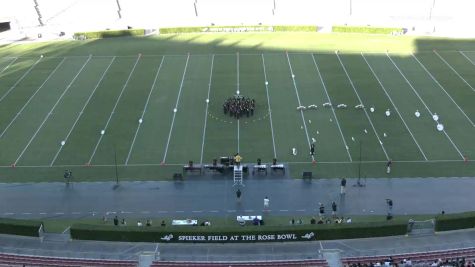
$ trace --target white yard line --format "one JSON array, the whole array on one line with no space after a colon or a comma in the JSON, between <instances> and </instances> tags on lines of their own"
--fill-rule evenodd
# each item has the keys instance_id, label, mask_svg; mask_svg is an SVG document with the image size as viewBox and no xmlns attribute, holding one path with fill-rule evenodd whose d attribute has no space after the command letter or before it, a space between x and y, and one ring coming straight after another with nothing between
<instances>
[{"instance_id":1,"label":"white yard line","mask_svg":"<svg viewBox=\"0 0 475 267\"><path fill-rule=\"evenodd\" d=\"M274 132L273 124L272 119L272 114L271 109L269 92L268 85L268 81L267 77L266 70L264 55L262 53L261 56L262 60L264 75L265 81L265 85L267 98L268 108L270 125L272 137L273 146L274 158L277 158L275 143Z\"/></svg>"},{"instance_id":2,"label":"white yard line","mask_svg":"<svg viewBox=\"0 0 475 267\"><path fill-rule=\"evenodd\" d=\"M71 226L69 226L61 233L64 234L70 230Z\"/></svg>"},{"instance_id":3,"label":"white yard line","mask_svg":"<svg viewBox=\"0 0 475 267\"><path fill-rule=\"evenodd\" d=\"M62 141L67 142L68 139L70 135L74 129L79 120L82 116L84 111L88 105L94 94L97 89L101 83L107 72L114 61L116 57L113 57L109 64L102 74L102 75L91 93L88 98L83 107L76 118L76 119L66 136ZM61 151L62 151L63 145L60 145L60 146L57 152L53 158L49 166L53 166L57 158Z\"/></svg>"},{"instance_id":4,"label":"white yard line","mask_svg":"<svg viewBox=\"0 0 475 267\"><path fill-rule=\"evenodd\" d=\"M240 151L240 121L238 116L237 125L237 153L241 152ZM240 88L239 81L240 81L239 76L239 53L236 53L237 63L237 92L240 92Z\"/></svg>"},{"instance_id":5,"label":"white yard line","mask_svg":"<svg viewBox=\"0 0 475 267\"><path fill-rule=\"evenodd\" d=\"M102 130L106 131L109 124L121 98L130 80L141 57L141 55L139 54L130 72L126 81L123 86L119 95L116 100L115 104L112 110L104 128ZM86 165L90 165L100 144L104 134L101 134L99 139Z\"/></svg>"},{"instance_id":6,"label":"white yard line","mask_svg":"<svg viewBox=\"0 0 475 267\"><path fill-rule=\"evenodd\" d=\"M333 114L336 122L346 151L351 162L353 161L351 155L349 151L349 148L346 141L344 136L340 125L333 106L332 104L331 109ZM312 58L313 61L317 71L319 77L324 89L327 99L331 104L332 102L327 90L326 85L321 74L317 63L315 59L314 54L311 54Z\"/></svg>"},{"instance_id":7,"label":"white yard line","mask_svg":"<svg viewBox=\"0 0 475 267\"><path fill-rule=\"evenodd\" d=\"M389 160L390 159L378 133L370 117L369 116L367 111L366 108L363 108L363 110L374 132L383 151L385 155L387 160ZM345 73L347 78L357 97L360 103L360 104L364 105L364 104L358 93L356 88L347 71L338 53L336 53L336 55Z\"/></svg>"},{"instance_id":8,"label":"white yard line","mask_svg":"<svg viewBox=\"0 0 475 267\"><path fill-rule=\"evenodd\" d=\"M406 77L397 65L389 55L388 53L387 56L403 78L406 82L411 88L416 95L425 107L432 117L434 115L419 94L415 89L412 84ZM465 159L464 155L461 153L459 149L446 132L444 128L443 132L448 139L459 154L463 160L464 159Z\"/></svg>"},{"instance_id":9,"label":"white yard line","mask_svg":"<svg viewBox=\"0 0 475 267\"><path fill-rule=\"evenodd\" d=\"M200 163L201 165L203 162L203 157L205 140L206 132L207 121L209 104L210 94L212 78L213 71L214 65L214 59L215 55L213 54L212 56L211 63L209 80L207 97L206 106L204 117L204 124L203 131L201 148Z\"/></svg>"},{"instance_id":10,"label":"white yard line","mask_svg":"<svg viewBox=\"0 0 475 267\"><path fill-rule=\"evenodd\" d=\"M464 51L458 51L461 55L465 57L471 64L475 66L475 62L470 58L466 55L465 55Z\"/></svg>"},{"instance_id":11,"label":"white yard line","mask_svg":"<svg viewBox=\"0 0 475 267\"><path fill-rule=\"evenodd\" d=\"M394 108L401 119L406 128L410 134L415 143L419 149L425 160L428 161L428 159L423 151L421 147L415 138L412 132L405 121L392 99L389 95L386 89L378 77L369 63L365 57L363 53L361 53L361 55L371 71L373 75L376 79L386 95Z\"/></svg>"},{"instance_id":12,"label":"white yard line","mask_svg":"<svg viewBox=\"0 0 475 267\"><path fill-rule=\"evenodd\" d=\"M145 104L144 107L143 111L141 115L140 120L143 120L144 117L150 100L150 98L154 89L159 76L160 71L165 58L165 56L163 56L158 68L152 85ZM136 131L132 142L130 147L128 155L125 162L125 165L127 165L134 147L135 142L139 131L142 124L142 122L139 122Z\"/></svg>"},{"instance_id":13,"label":"white yard line","mask_svg":"<svg viewBox=\"0 0 475 267\"><path fill-rule=\"evenodd\" d=\"M190 54L188 53L184 69L181 81L177 98L175 106L175 110L179 111L178 110L178 106L185 77L187 71L188 61L189 63ZM171 137L174 125L174 123L176 115L177 112L173 112L173 116L172 120L168 137L166 146L162 163L165 163L166 158Z\"/></svg>"},{"instance_id":14,"label":"white yard line","mask_svg":"<svg viewBox=\"0 0 475 267\"><path fill-rule=\"evenodd\" d=\"M16 56L9 64L2 69L2 71L0 71L0 75L10 67L18 58Z\"/></svg>"},{"instance_id":15,"label":"white yard line","mask_svg":"<svg viewBox=\"0 0 475 267\"><path fill-rule=\"evenodd\" d=\"M473 127L475 127L475 125L474 123L467 115L463 110L455 101L451 96L432 74L429 71L417 58L413 53L412 56L420 65L432 79L445 93L449 98L457 107L462 114L463 114Z\"/></svg>"},{"instance_id":16,"label":"white yard line","mask_svg":"<svg viewBox=\"0 0 475 267\"><path fill-rule=\"evenodd\" d=\"M288 53L286 51L286 55L289 67L290 72L294 87L298 102L299 106L302 106L299 95L295 79L295 76L293 71ZM300 110L301 117L303 122L307 140L308 145L308 149L310 149L310 145L311 145L310 141L306 124L306 121L302 110ZM315 160L314 156L312 154L312 160Z\"/></svg>"},{"instance_id":17,"label":"white yard line","mask_svg":"<svg viewBox=\"0 0 475 267\"><path fill-rule=\"evenodd\" d=\"M438 52L434 50L434 52L448 67L462 80L465 84L471 88L471 90L475 92L475 90L454 68L441 56Z\"/></svg>"},{"instance_id":18,"label":"white yard line","mask_svg":"<svg viewBox=\"0 0 475 267\"><path fill-rule=\"evenodd\" d=\"M17 113L7 126L5 128L0 135L0 138L2 138L6 132L10 127L16 120L23 111L34 97L43 87L52 76L59 68L64 62L65 60L64 58L57 66L48 76L45 80L38 88L30 97L27 101Z\"/></svg>"},{"instance_id":19,"label":"white yard line","mask_svg":"<svg viewBox=\"0 0 475 267\"><path fill-rule=\"evenodd\" d=\"M15 159L14 165L16 165L23 155L33 141L34 139L53 112L56 107L60 102L66 93L68 92L72 85L74 83L88 63L90 61L91 57L89 57L82 66L78 72L70 82L62 93L44 119L31 138L20 154L16 160Z\"/></svg>"},{"instance_id":20,"label":"white yard line","mask_svg":"<svg viewBox=\"0 0 475 267\"><path fill-rule=\"evenodd\" d=\"M0 103L1 102L5 99L5 97L9 95L11 91L15 89L18 84L29 74L36 65L40 62L42 58L41 57L33 64L32 65L9 89L0 99Z\"/></svg>"}]
</instances>

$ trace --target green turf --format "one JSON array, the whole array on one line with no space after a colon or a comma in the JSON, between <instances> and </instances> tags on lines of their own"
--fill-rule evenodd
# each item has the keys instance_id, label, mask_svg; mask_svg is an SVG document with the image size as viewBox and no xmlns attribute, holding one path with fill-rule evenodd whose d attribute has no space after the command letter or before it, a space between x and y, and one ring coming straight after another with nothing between
<instances>
[{"instance_id":1,"label":"green turf","mask_svg":"<svg viewBox=\"0 0 475 267\"><path fill-rule=\"evenodd\" d=\"M210 163L212 159L240 152L246 162L254 163L258 157L268 163L275 157L281 162L289 163L291 176L299 177L302 171L313 171L315 177L419 177L474 176L475 162L469 160L475 157L474 127L475 115L475 51L473 42L466 40L345 34L285 33L247 33L243 34L191 34L136 38L122 38L102 40L10 45L0 48L0 180L6 182L45 181L61 181L64 169L72 169L76 181L115 180L115 161L120 180L145 180L168 179L188 161ZM237 91L256 100L257 108L254 116L237 120L222 113L222 103ZM435 112L447 131L439 133L431 116ZM315 163L309 153L309 143L317 139ZM394 161L392 174L385 174L385 164L389 158ZM297 111L297 106L319 105L316 110ZM361 101L366 107L366 111L353 108ZM324 102L333 102L333 109L321 107ZM339 104L347 104L347 109L335 108ZM415 110L420 110L421 118L414 117ZM291 148L297 148L297 155L291 155ZM383 113L388 109L392 112L389 118ZM369 107L375 107L375 113L370 112Z\"/></svg>"},{"instance_id":2,"label":"green turf","mask_svg":"<svg viewBox=\"0 0 475 267\"><path fill-rule=\"evenodd\" d=\"M45 232L52 233L62 233L72 225L78 223L82 223L96 225L108 225L113 226L113 216L108 216L106 223L102 218L90 219L92 218L82 219L50 219L42 220L44 225ZM269 216L264 218L266 226L285 226L289 225L292 218L297 222L300 218L303 224L310 224L310 220L315 217L317 221L319 216ZM224 226L231 227L240 227L237 222L235 216L227 216L223 217L200 217L196 218L199 222L206 221L211 221L211 227L220 227ZM151 219L153 227L159 225L163 220L166 224L165 228L175 228L178 226L172 226L171 221L176 218L163 217L155 218L144 217L142 218L125 218L128 226L135 226L139 220L143 223ZM353 223L382 222L387 222L386 216L380 215L369 215L367 216L345 216L345 218L351 217ZM432 215L402 215L400 216L395 216L392 221L405 223L410 219L419 221L428 220L436 217ZM121 222L123 217L118 217Z\"/></svg>"}]
</instances>

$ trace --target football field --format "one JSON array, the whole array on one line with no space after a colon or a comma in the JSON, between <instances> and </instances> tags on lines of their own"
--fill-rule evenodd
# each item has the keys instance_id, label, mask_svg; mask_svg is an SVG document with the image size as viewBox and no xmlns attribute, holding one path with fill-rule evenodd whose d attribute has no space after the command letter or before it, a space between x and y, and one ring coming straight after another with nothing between
<instances>
[{"instance_id":1,"label":"football field","mask_svg":"<svg viewBox=\"0 0 475 267\"><path fill-rule=\"evenodd\" d=\"M103 180L114 179L116 164L121 180L168 179L190 160L196 163L211 163L214 158L241 153L244 163L254 163L258 157L264 162L276 161L288 164L292 174L297 177L303 171L313 171L316 177L366 176L371 177L386 177L386 161L393 160L393 176L463 176L471 174L475 157L475 51L429 51L403 55L390 53L282 52L256 52L111 55L31 56L7 56L0 58L0 173L11 180L61 180L64 169L71 169L78 179ZM238 93L256 101L256 110L252 116L237 119L223 112L224 101ZM309 153L312 142L316 148L314 157Z\"/></svg>"}]
</instances>

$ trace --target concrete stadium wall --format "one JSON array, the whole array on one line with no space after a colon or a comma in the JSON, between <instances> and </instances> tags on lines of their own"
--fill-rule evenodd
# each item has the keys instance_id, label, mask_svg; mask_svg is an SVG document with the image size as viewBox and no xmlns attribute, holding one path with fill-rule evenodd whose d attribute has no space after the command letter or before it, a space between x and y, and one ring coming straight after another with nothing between
<instances>
[{"instance_id":1,"label":"concrete stadium wall","mask_svg":"<svg viewBox=\"0 0 475 267\"><path fill-rule=\"evenodd\" d=\"M261 23L269 25L292 24L330 25L337 24L391 26L397 26L411 28L418 28L429 33L435 31L451 31L459 25L458 31L472 31L469 25L473 25L475 21L472 11L475 7L475 1L471 0L317 0L169 0L152 1L148 0L36 0L41 14L43 23L52 30L59 31L102 30L106 28L123 28L130 26L137 28L153 28L173 26L214 25L253 25ZM7 0L8 4L3 6L0 10L0 18L6 18L12 20L12 29L26 29L40 25L38 19L33 0Z\"/></svg>"}]
</instances>

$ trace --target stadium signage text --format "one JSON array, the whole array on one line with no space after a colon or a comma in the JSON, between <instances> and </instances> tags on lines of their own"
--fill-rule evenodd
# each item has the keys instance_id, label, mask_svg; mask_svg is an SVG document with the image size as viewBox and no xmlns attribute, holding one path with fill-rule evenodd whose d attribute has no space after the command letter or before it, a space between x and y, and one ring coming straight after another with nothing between
<instances>
[{"instance_id":1,"label":"stadium signage text","mask_svg":"<svg viewBox=\"0 0 475 267\"><path fill-rule=\"evenodd\" d=\"M315 240L315 234L311 232L304 235L299 236L298 234L292 233L252 234L226 235L193 235L183 234L175 236L173 234L169 234L161 237L161 240L165 242L205 242L203 243L216 242L220 243L229 242L261 242L284 241L302 241Z\"/></svg>"}]
</instances>

